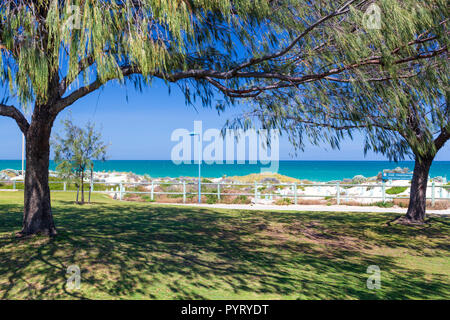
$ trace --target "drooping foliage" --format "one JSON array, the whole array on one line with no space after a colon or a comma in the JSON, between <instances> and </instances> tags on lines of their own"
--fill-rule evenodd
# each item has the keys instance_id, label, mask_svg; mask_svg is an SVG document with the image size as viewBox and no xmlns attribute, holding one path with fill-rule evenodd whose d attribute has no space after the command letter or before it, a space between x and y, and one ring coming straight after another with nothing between
<instances>
[{"instance_id":1,"label":"drooping foliage","mask_svg":"<svg viewBox=\"0 0 450 320\"><path fill-rule=\"evenodd\" d=\"M129 0L115 1L75 0L71 1L41 0L33 1L2 1L0 8L0 44L2 49L0 57L0 79L10 87L11 94L20 98L21 103L56 103L59 97L67 97L79 89L85 89L60 103L60 109L112 79L133 81L138 89L158 77L170 82L178 81L188 101L196 97L201 98L204 104L211 104L215 87L225 94L225 105L240 97L254 97L275 88L284 88L296 85L306 87L315 80L352 77L367 78L375 74L379 77L407 75L414 70L415 62L426 57L425 51L432 56L442 53L446 40L444 28L446 1L389 0L367 1L232 0ZM377 4L381 11L380 29L367 22L372 4Z\"/></svg>"},{"instance_id":2,"label":"drooping foliage","mask_svg":"<svg viewBox=\"0 0 450 320\"><path fill-rule=\"evenodd\" d=\"M340 53L345 54L341 61L348 61L347 65L361 56L368 57L362 63L367 63L367 68L355 68L300 86L283 88L264 93L253 99L250 107L240 116L227 123L228 127L249 127L259 123L266 128L276 128L288 134L290 140L297 149L303 149L307 140L317 145L326 142L336 149L344 137L352 138L355 132L361 132L365 138L364 151L372 150L383 154L393 160L401 160L408 156L433 157L450 136L450 109L448 105L449 85L447 9L443 1L377 1L381 11L381 28L364 32L344 33L338 30L339 44L334 48Z\"/></svg>"}]
</instances>

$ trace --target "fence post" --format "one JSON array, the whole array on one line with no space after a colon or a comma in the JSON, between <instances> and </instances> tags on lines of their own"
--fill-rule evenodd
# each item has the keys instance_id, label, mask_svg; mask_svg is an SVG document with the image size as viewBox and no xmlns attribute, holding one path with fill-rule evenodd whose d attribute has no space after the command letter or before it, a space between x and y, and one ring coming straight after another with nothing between
<instances>
[{"instance_id":1,"label":"fence post","mask_svg":"<svg viewBox=\"0 0 450 320\"><path fill-rule=\"evenodd\" d=\"M186 201L186 183L187 182L183 181L183 203L187 202Z\"/></svg>"},{"instance_id":2,"label":"fence post","mask_svg":"<svg viewBox=\"0 0 450 320\"><path fill-rule=\"evenodd\" d=\"M385 185L385 183L383 180L382 185L382 202L385 203L386 201Z\"/></svg>"},{"instance_id":3,"label":"fence post","mask_svg":"<svg viewBox=\"0 0 450 320\"><path fill-rule=\"evenodd\" d=\"M122 193L123 189L122 191L123 186L122 188L122 183L120 183L119 186L119 200L122 200Z\"/></svg>"},{"instance_id":4,"label":"fence post","mask_svg":"<svg viewBox=\"0 0 450 320\"><path fill-rule=\"evenodd\" d=\"M294 186L294 203L296 206L298 202L297 199L297 184L295 181Z\"/></svg>"},{"instance_id":5,"label":"fence post","mask_svg":"<svg viewBox=\"0 0 450 320\"><path fill-rule=\"evenodd\" d=\"M336 191L337 205L340 205L340 184L338 181L336 184Z\"/></svg>"},{"instance_id":6,"label":"fence post","mask_svg":"<svg viewBox=\"0 0 450 320\"><path fill-rule=\"evenodd\" d=\"M63 186L63 191L67 191L67 183L68 182L64 181Z\"/></svg>"},{"instance_id":7,"label":"fence post","mask_svg":"<svg viewBox=\"0 0 450 320\"><path fill-rule=\"evenodd\" d=\"M17 181L13 180L13 190L16 190L16 182Z\"/></svg>"},{"instance_id":8,"label":"fence post","mask_svg":"<svg viewBox=\"0 0 450 320\"><path fill-rule=\"evenodd\" d=\"M269 183L267 187L268 187L270 193L269 194L269 199L272 200L273 199L273 195L271 189L271 184Z\"/></svg>"},{"instance_id":9,"label":"fence post","mask_svg":"<svg viewBox=\"0 0 450 320\"><path fill-rule=\"evenodd\" d=\"M255 180L254 185L254 192L255 204L257 200L258 200L257 197L257 183Z\"/></svg>"},{"instance_id":10,"label":"fence post","mask_svg":"<svg viewBox=\"0 0 450 320\"><path fill-rule=\"evenodd\" d=\"M220 187L221 183L219 182L217 185L217 193L218 201L222 200L221 199L221 197L220 190L221 192Z\"/></svg>"},{"instance_id":11,"label":"fence post","mask_svg":"<svg viewBox=\"0 0 450 320\"><path fill-rule=\"evenodd\" d=\"M154 182L152 179L151 186L151 201L155 200L154 199Z\"/></svg>"},{"instance_id":12,"label":"fence post","mask_svg":"<svg viewBox=\"0 0 450 320\"><path fill-rule=\"evenodd\" d=\"M435 204L435 183L433 180L432 185L432 206L436 205Z\"/></svg>"}]
</instances>

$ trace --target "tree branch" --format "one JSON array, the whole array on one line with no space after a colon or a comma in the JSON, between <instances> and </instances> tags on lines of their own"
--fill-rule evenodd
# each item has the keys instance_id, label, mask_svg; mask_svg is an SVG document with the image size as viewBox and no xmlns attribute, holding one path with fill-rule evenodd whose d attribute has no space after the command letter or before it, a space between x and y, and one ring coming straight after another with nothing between
<instances>
[{"instance_id":1,"label":"tree branch","mask_svg":"<svg viewBox=\"0 0 450 320\"><path fill-rule=\"evenodd\" d=\"M444 145L450 138L450 128L443 128L443 129L440 134L434 141L435 146L437 150L441 149Z\"/></svg>"},{"instance_id":2,"label":"tree branch","mask_svg":"<svg viewBox=\"0 0 450 320\"><path fill-rule=\"evenodd\" d=\"M107 78L102 81L98 79L90 84L80 88L70 94L66 97L59 100L52 108L52 112L56 113L56 114L72 104L79 99L94 91L98 89L102 86L109 81L119 78L116 76L112 76L109 78ZM125 77L135 74L139 73L139 70L130 66L126 66L121 68L122 76Z\"/></svg>"},{"instance_id":3,"label":"tree branch","mask_svg":"<svg viewBox=\"0 0 450 320\"><path fill-rule=\"evenodd\" d=\"M3 116L9 117L15 120L19 127L22 132L22 133L26 134L30 125L24 116L18 109L13 106L9 106L2 104L0 104L0 115Z\"/></svg>"}]
</instances>

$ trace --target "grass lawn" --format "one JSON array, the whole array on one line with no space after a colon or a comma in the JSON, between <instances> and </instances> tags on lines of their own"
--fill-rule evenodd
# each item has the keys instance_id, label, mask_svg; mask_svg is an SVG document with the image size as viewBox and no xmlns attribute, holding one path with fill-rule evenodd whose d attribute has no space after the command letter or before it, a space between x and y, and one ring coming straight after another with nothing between
<instances>
[{"instance_id":1,"label":"grass lawn","mask_svg":"<svg viewBox=\"0 0 450 320\"><path fill-rule=\"evenodd\" d=\"M387 226L386 222L396 217L395 214L363 213L238 211L113 201L102 195L94 195L94 204L81 206L73 204L74 193L53 193L53 210L59 234L54 240L39 236L21 240L13 238L13 232L20 230L22 215L22 192L0 192L0 299L64 299L68 298L97 299L389 299L448 299L450 295L450 226L448 217L431 216L430 224L421 227ZM67 267L75 264L81 268L81 290L71 291L66 287ZM368 265L378 265L381 270L381 289L369 290L366 286Z\"/></svg>"}]
</instances>

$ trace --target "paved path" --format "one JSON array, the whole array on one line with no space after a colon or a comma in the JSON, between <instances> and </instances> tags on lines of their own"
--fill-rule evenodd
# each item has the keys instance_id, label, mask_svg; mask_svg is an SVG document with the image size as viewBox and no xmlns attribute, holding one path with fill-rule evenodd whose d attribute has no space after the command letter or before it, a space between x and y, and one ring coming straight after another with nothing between
<instances>
[{"instance_id":1,"label":"paved path","mask_svg":"<svg viewBox=\"0 0 450 320\"><path fill-rule=\"evenodd\" d=\"M282 211L314 211L312 212L321 211L348 212L379 212L400 213L405 214L407 210L406 208L383 208L375 206L357 206L333 205L329 206L323 205L288 205L284 206L276 205L248 204L250 205L240 204L187 204L167 203L168 205L172 205L194 207L216 208L242 210L259 210ZM427 210L428 214L450 215L450 209L445 210Z\"/></svg>"}]
</instances>

